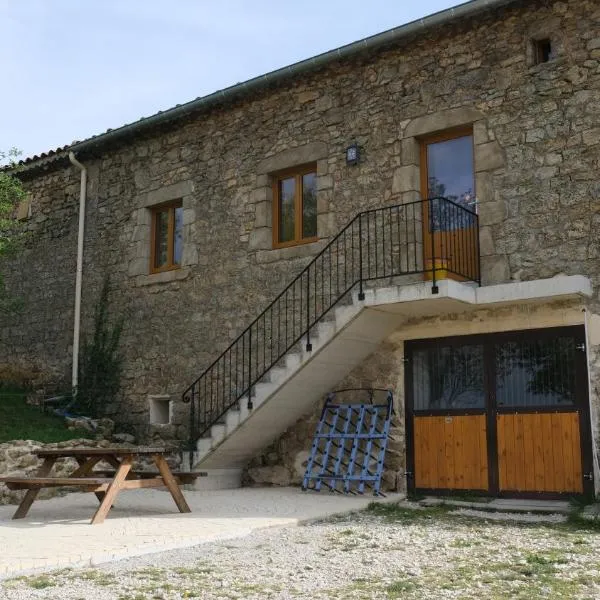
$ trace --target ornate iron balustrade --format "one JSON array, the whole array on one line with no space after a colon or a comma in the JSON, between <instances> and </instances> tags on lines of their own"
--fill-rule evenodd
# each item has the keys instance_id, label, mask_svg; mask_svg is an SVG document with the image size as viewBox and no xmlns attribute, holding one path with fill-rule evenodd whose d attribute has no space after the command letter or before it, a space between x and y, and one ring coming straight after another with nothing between
<instances>
[{"instance_id":1,"label":"ornate iron balustrade","mask_svg":"<svg viewBox=\"0 0 600 600\"><path fill-rule=\"evenodd\" d=\"M446 198L431 198L410 203L384 207L360 212L333 238L270 304L191 385L183 394L183 401L190 404L190 442L192 449L196 441L244 397L248 396L248 408L252 408L253 387L303 339L309 352L311 348L311 330L337 305L351 299L351 292L358 287L358 300L364 300L364 286L366 282L400 276L423 275L432 282L432 293L438 293L437 281L448 276L480 284L479 228L477 213Z\"/></svg>"}]
</instances>

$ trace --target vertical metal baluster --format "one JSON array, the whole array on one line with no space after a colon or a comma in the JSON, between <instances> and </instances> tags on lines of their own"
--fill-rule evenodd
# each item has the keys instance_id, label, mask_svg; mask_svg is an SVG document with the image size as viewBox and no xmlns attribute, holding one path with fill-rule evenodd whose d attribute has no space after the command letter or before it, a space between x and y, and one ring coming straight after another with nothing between
<instances>
[{"instance_id":1,"label":"vertical metal baluster","mask_svg":"<svg viewBox=\"0 0 600 600\"><path fill-rule=\"evenodd\" d=\"M190 418L189 441L189 448L190 452L194 452L196 448L196 444L198 432L196 427L195 420L195 394L196 384L194 384L191 389L190 408ZM193 455L190 459L190 467L193 460Z\"/></svg>"},{"instance_id":2,"label":"vertical metal baluster","mask_svg":"<svg viewBox=\"0 0 600 600\"><path fill-rule=\"evenodd\" d=\"M248 401L247 408L251 411L253 408L252 397L252 380L251 376L252 362L252 326L250 326L249 331L248 368Z\"/></svg>"},{"instance_id":3,"label":"vertical metal baluster","mask_svg":"<svg viewBox=\"0 0 600 600\"><path fill-rule=\"evenodd\" d=\"M432 279L432 294L437 294L439 290L436 279L436 268L435 245L435 222L433 204L431 201L429 206L430 218L431 240L432 259L431 261Z\"/></svg>"},{"instance_id":4,"label":"vertical metal baluster","mask_svg":"<svg viewBox=\"0 0 600 600\"><path fill-rule=\"evenodd\" d=\"M310 341L310 267L307 272L307 281L306 304L306 319L307 323L306 328L306 351L312 351L312 345Z\"/></svg>"},{"instance_id":5,"label":"vertical metal baluster","mask_svg":"<svg viewBox=\"0 0 600 600\"><path fill-rule=\"evenodd\" d=\"M397 227L397 231L398 239L397 237L398 251L398 269L397 273L400 274L402 273L402 246L401 239L400 216L400 208L398 205L396 208Z\"/></svg>"},{"instance_id":6,"label":"vertical metal baluster","mask_svg":"<svg viewBox=\"0 0 600 600\"><path fill-rule=\"evenodd\" d=\"M418 256L417 233L417 227L415 213L415 205L413 202L412 207L412 212L413 234L414 246L413 261L414 265L413 271L416 272L419 270L418 267L417 256ZM429 217L431 220L431 212L432 212L430 200L426 200L428 208L429 213ZM421 220L422 228L427 225L422 223L422 213L421 214ZM425 251L423 244L423 255ZM422 232L423 237L426 232ZM425 260L424 255L422 260ZM422 211L422 205L420 210Z\"/></svg>"},{"instance_id":7,"label":"vertical metal baluster","mask_svg":"<svg viewBox=\"0 0 600 600\"><path fill-rule=\"evenodd\" d=\"M477 268L476 278L475 281L481 286L481 263L480 240L479 215L475 215L476 239L477 246L476 249L477 255L476 259L477 263L476 269Z\"/></svg>"},{"instance_id":8,"label":"vertical metal baluster","mask_svg":"<svg viewBox=\"0 0 600 600\"><path fill-rule=\"evenodd\" d=\"M359 213L358 217L359 219L359 288L358 301L364 301L365 297L363 286L363 245L362 222L362 217L363 213Z\"/></svg>"},{"instance_id":9,"label":"vertical metal baluster","mask_svg":"<svg viewBox=\"0 0 600 600\"><path fill-rule=\"evenodd\" d=\"M317 298L317 271L316 267L317 261L315 261L313 270L314 276L313 288L314 306L314 321L316 325L322 313L318 313Z\"/></svg>"},{"instance_id":10,"label":"vertical metal baluster","mask_svg":"<svg viewBox=\"0 0 600 600\"><path fill-rule=\"evenodd\" d=\"M370 222L370 212L365 212L366 220L366 227L367 233L366 237L367 245L367 271L366 278L370 280L371 270L371 245Z\"/></svg>"},{"instance_id":11,"label":"vertical metal baluster","mask_svg":"<svg viewBox=\"0 0 600 600\"><path fill-rule=\"evenodd\" d=\"M390 255L390 275L394 274L393 251L393 245L392 222L392 210L390 207L389 212L389 233Z\"/></svg>"}]
</instances>

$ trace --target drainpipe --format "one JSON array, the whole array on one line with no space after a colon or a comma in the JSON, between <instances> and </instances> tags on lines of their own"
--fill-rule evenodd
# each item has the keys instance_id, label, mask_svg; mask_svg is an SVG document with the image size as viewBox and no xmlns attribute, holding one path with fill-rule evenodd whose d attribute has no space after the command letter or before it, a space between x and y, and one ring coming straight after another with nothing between
<instances>
[{"instance_id":1,"label":"drainpipe","mask_svg":"<svg viewBox=\"0 0 600 600\"><path fill-rule=\"evenodd\" d=\"M78 383L78 372L79 352L80 330L82 278L85 216L87 183L87 170L75 157L74 152L69 152L69 160L79 170L81 175L80 179L79 216L77 256L74 318L73 341L72 374L72 389L75 394Z\"/></svg>"}]
</instances>

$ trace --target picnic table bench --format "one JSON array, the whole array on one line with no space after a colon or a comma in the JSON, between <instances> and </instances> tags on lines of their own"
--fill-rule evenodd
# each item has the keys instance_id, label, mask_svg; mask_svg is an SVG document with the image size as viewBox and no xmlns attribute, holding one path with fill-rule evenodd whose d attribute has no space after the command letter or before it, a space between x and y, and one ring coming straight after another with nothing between
<instances>
[{"instance_id":1,"label":"picnic table bench","mask_svg":"<svg viewBox=\"0 0 600 600\"><path fill-rule=\"evenodd\" d=\"M180 512L185 513L191 512L179 486L186 483L192 483L199 474L186 472L172 472L165 458L166 449L153 447L131 448L84 448L79 447L64 449L45 449L34 452L37 456L45 460L34 477L0 477L0 481L12 490L28 490L12 519L19 519L25 517L42 488L59 487L75 487L87 492L94 492L101 503L91 520L92 524L102 523L113 505L118 494L123 490L165 487L169 490ZM79 465L70 475L58 477L50 475L52 469L57 460L63 458L74 458ZM142 457L151 457L158 471L132 470L134 461ZM103 461L111 465L113 470L94 470L95 465Z\"/></svg>"}]
</instances>

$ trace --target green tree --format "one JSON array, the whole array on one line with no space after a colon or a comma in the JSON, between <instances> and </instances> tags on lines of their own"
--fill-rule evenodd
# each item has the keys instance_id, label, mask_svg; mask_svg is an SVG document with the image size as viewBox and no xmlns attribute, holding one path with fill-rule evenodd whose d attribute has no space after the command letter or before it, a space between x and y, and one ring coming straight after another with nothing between
<instances>
[{"instance_id":1,"label":"green tree","mask_svg":"<svg viewBox=\"0 0 600 600\"><path fill-rule=\"evenodd\" d=\"M16 249L18 241L22 237L23 229L15 217L17 207L27 196L21 182L15 175L18 171L16 160L20 153L14 148L6 152L0 151L0 164L8 163L0 172L0 259ZM15 299L9 297L5 291L3 275L0 270L0 313L8 313L16 310L20 303Z\"/></svg>"}]
</instances>

